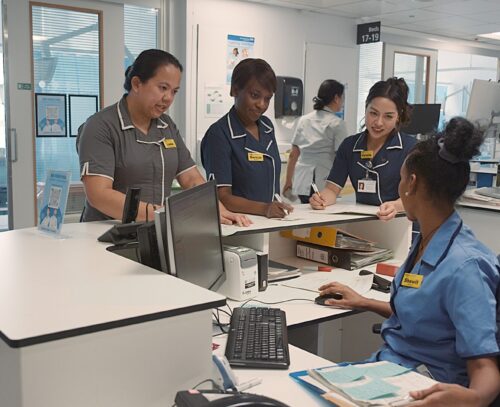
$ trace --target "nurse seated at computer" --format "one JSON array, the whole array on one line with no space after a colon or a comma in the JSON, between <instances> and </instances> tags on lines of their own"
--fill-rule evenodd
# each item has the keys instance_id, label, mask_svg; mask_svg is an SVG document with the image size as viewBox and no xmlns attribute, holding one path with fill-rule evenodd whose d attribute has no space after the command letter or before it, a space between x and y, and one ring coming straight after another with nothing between
<instances>
[{"instance_id":1,"label":"nurse seated at computer","mask_svg":"<svg viewBox=\"0 0 500 407\"><path fill-rule=\"evenodd\" d=\"M216 178L219 198L228 210L265 216L269 218L281 218L294 209L289 205L275 200L275 194L279 194L281 162L273 126L271 120L263 115L267 109L276 89L276 76L269 64L261 59L248 58L238 63L233 72L231 80L231 94L234 98L234 105L229 112L208 129L201 143L202 162L208 178Z\"/></svg>"},{"instance_id":2,"label":"nurse seated at computer","mask_svg":"<svg viewBox=\"0 0 500 407\"><path fill-rule=\"evenodd\" d=\"M500 390L500 377L496 359L500 352L496 336L497 328L497 309L496 294L499 288L500 266L496 256L477 239L454 209L454 204L466 188L470 173L469 160L478 153L482 137L469 121L455 117L437 137L419 143L411 150L402 167L399 190L407 217L412 221L419 221L421 234L414 242L407 259L394 278L391 289L391 298L389 303L363 297L340 283L330 283L319 288L321 295L337 293L342 296L340 300L330 299L325 302L333 306L374 311L388 319L383 323L381 333L384 343L381 348L370 357L369 361L387 360L407 367L429 372L437 381L468 387L442 386L414 394L415 398L432 401L461 394L463 402L470 401L467 405L488 406Z\"/></svg>"},{"instance_id":3,"label":"nurse seated at computer","mask_svg":"<svg viewBox=\"0 0 500 407\"><path fill-rule=\"evenodd\" d=\"M409 120L411 106L407 103L408 93L408 87L403 78L389 78L388 80L377 82L370 90L365 103L365 123L366 129L362 132L346 138L339 147L324 189L318 193L311 195L310 204L315 209L323 209L327 206L336 203L337 198L349 177L356 192L356 201L360 203L380 206L378 214L379 218L385 220L391 219L399 212L403 210L401 200L398 194L398 185L400 178L400 168L409 151L416 144L416 139L412 136L404 134L399 131L400 126Z\"/></svg>"}]
</instances>

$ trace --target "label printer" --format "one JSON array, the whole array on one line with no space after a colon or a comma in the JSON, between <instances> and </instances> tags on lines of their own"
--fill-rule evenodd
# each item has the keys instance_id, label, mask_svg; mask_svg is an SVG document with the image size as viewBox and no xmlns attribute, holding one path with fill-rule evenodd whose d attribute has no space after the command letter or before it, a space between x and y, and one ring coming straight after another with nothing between
<instances>
[{"instance_id":1,"label":"label printer","mask_svg":"<svg viewBox=\"0 0 500 407\"><path fill-rule=\"evenodd\" d=\"M242 301L255 297L258 293L257 253L251 248L230 246L224 245L224 263L226 276L226 280L218 291L222 294L233 300Z\"/></svg>"}]
</instances>

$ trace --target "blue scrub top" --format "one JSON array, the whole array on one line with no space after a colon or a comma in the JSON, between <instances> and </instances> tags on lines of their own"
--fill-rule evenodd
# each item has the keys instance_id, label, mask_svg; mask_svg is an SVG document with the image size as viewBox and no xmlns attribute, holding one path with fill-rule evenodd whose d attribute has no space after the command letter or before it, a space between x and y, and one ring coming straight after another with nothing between
<instances>
[{"instance_id":1,"label":"blue scrub top","mask_svg":"<svg viewBox=\"0 0 500 407\"><path fill-rule=\"evenodd\" d=\"M391 289L391 298L392 316L384 322L381 333L385 343L380 350L373 354L369 361L386 360L412 368L424 363L435 379L444 382L467 386L469 382L466 367L467 359L499 355L499 346L496 336L496 295L500 278L500 266L496 257L490 250L477 240L469 228L463 224L459 215L455 211L440 227L432 238L419 262L410 270L411 264L416 254L421 237L417 238L413 245L408 258L394 278ZM400 285L405 272L424 276L420 288L411 288Z\"/></svg>"},{"instance_id":2,"label":"blue scrub top","mask_svg":"<svg viewBox=\"0 0 500 407\"><path fill-rule=\"evenodd\" d=\"M371 205L380 205L385 202L399 199L398 188L400 180L400 169L406 157L417 141L415 137L394 131L374 157L370 160L361 159L361 153L367 149L367 133L365 131L349 137L344 140L337 151L336 157L327 180L343 189L348 176L356 192L356 202ZM358 192L358 180L366 178L367 172L370 179L377 181L377 193Z\"/></svg>"},{"instance_id":3,"label":"blue scrub top","mask_svg":"<svg viewBox=\"0 0 500 407\"><path fill-rule=\"evenodd\" d=\"M250 200L268 203L273 202L274 194L280 191L280 181L281 161L274 133L274 128L269 118L263 116L258 120L259 140L255 139L242 125L233 106L228 113L211 126L207 131L201 143L202 163L206 171L207 179L215 178L218 186L230 186L233 194ZM252 153L261 153L261 160L250 159Z\"/></svg>"}]
</instances>

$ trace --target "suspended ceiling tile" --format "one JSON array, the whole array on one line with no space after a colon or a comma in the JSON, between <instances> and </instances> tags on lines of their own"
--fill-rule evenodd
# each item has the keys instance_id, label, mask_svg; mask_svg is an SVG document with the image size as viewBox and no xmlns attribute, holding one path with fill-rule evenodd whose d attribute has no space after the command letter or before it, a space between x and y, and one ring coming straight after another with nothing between
<instances>
[{"instance_id":1,"label":"suspended ceiling tile","mask_svg":"<svg viewBox=\"0 0 500 407\"><path fill-rule=\"evenodd\" d=\"M432 11L443 12L456 15L467 16L467 15L482 12L487 12L500 11L500 1L496 0L468 0L466 1L454 1L449 3L445 3L441 4L441 0L438 4L427 7L426 9Z\"/></svg>"}]
</instances>

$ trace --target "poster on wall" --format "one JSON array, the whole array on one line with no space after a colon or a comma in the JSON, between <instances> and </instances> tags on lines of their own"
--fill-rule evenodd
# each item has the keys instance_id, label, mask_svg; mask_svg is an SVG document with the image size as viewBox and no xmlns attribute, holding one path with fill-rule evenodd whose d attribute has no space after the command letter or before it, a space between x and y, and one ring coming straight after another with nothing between
<instances>
[{"instance_id":1,"label":"poster on wall","mask_svg":"<svg viewBox=\"0 0 500 407\"><path fill-rule=\"evenodd\" d=\"M225 114L227 110L224 98L224 86L213 86L205 85L205 117L211 117L218 118Z\"/></svg>"},{"instance_id":2,"label":"poster on wall","mask_svg":"<svg viewBox=\"0 0 500 407\"><path fill-rule=\"evenodd\" d=\"M43 192L43 195L41 207L39 214L39 230L59 237L64 218L68 196L71 172L69 171L48 170Z\"/></svg>"},{"instance_id":3,"label":"poster on wall","mask_svg":"<svg viewBox=\"0 0 500 407\"><path fill-rule=\"evenodd\" d=\"M66 114L66 95L62 94L53 94L35 93L36 113L36 137L65 137L67 133Z\"/></svg>"},{"instance_id":4,"label":"poster on wall","mask_svg":"<svg viewBox=\"0 0 500 407\"><path fill-rule=\"evenodd\" d=\"M229 84L231 83L231 78L234 67L242 60L248 58L253 58L254 52L255 38L253 37L244 36L228 34L227 37L227 49L226 56L227 68L226 83Z\"/></svg>"}]
</instances>

